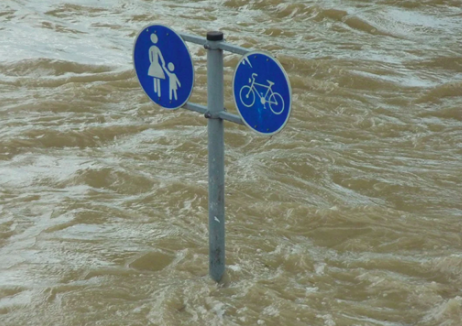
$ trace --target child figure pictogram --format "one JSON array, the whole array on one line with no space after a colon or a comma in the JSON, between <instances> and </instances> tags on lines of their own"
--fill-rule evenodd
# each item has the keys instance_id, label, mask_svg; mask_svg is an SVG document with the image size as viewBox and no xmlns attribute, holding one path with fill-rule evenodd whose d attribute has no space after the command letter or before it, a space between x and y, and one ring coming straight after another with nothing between
<instances>
[{"instance_id":1,"label":"child figure pictogram","mask_svg":"<svg viewBox=\"0 0 462 326\"><path fill-rule=\"evenodd\" d=\"M172 96L173 94L175 100L177 100L177 89L182 86L177 76L174 72L175 68L174 64L171 61L167 66L168 70L167 68L165 71L169 78L169 99L172 100Z\"/></svg>"}]
</instances>

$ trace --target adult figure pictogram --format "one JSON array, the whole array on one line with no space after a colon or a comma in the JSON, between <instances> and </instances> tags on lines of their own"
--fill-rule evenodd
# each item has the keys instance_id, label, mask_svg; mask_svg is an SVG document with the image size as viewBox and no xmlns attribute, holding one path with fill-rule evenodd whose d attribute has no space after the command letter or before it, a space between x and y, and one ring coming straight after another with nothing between
<instances>
[{"instance_id":1,"label":"adult figure pictogram","mask_svg":"<svg viewBox=\"0 0 462 326\"><path fill-rule=\"evenodd\" d=\"M161 84L160 80L165 78L165 72L164 74L165 66L165 61L162 54L160 50L156 45L158 41L158 36L153 33L150 38L153 45L149 49L149 54L150 64L148 72L149 76L153 77L154 91L160 98L161 96Z\"/></svg>"}]
</instances>

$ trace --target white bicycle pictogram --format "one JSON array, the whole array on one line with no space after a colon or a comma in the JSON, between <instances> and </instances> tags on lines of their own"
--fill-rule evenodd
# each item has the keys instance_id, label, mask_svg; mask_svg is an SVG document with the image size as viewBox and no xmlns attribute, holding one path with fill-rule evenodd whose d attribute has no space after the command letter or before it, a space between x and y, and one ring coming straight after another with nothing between
<instances>
[{"instance_id":1,"label":"white bicycle pictogram","mask_svg":"<svg viewBox=\"0 0 462 326\"><path fill-rule=\"evenodd\" d=\"M270 110L276 115L281 114L284 110L284 101L282 96L278 92L273 92L272 87L275 83L267 79L268 85L261 84L256 82L255 79L259 74L253 73L251 78L249 78L250 86L246 85L242 87L239 93L240 99L243 105L247 107L250 107L254 105L256 96L254 95L257 94L260 99L261 104L266 108L266 102ZM256 88L256 86L267 89L265 95L260 94Z\"/></svg>"}]
</instances>

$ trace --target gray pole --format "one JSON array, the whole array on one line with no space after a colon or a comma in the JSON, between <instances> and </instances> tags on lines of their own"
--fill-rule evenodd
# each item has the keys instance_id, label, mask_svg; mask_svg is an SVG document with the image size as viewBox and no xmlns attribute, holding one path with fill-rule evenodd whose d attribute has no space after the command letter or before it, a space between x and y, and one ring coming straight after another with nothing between
<instances>
[{"instance_id":1,"label":"gray pole","mask_svg":"<svg viewBox=\"0 0 462 326\"><path fill-rule=\"evenodd\" d=\"M210 276L217 282L221 281L225 268L225 219L224 196L224 132L223 121L218 115L224 110L223 85L223 51L217 47L217 43L223 40L223 33L219 32L207 32L207 53L207 98L208 112L205 114L208 118L208 163L209 185L209 269Z\"/></svg>"}]
</instances>

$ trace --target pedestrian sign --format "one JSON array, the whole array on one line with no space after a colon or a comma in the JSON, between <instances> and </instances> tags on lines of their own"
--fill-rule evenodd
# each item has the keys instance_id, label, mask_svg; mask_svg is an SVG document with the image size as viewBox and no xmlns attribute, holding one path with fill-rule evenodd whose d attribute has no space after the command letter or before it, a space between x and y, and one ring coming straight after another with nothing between
<instances>
[{"instance_id":1,"label":"pedestrian sign","mask_svg":"<svg viewBox=\"0 0 462 326\"><path fill-rule=\"evenodd\" d=\"M185 43L181 37L171 29L162 25L152 25L143 29L139 34L135 43L133 57L136 74L143 89L152 101L165 108L174 109L182 107L188 100L192 92L194 80L194 70L191 56Z\"/></svg>"},{"instance_id":2,"label":"pedestrian sign","mask_svg":"<svg viewBox=\"0 0 462 326\"><path fill-rule=\"evenodd\" d=\"M242 57L238 64L234 75L233 86L234 99L239 113L242 119L247 126L258 133L266 135L272 135L282 130L289 118L291 110L291 89L288 77L281 64L273 58L264 53L258 52L251 52Z\"/></svg>"}]
</instances>

